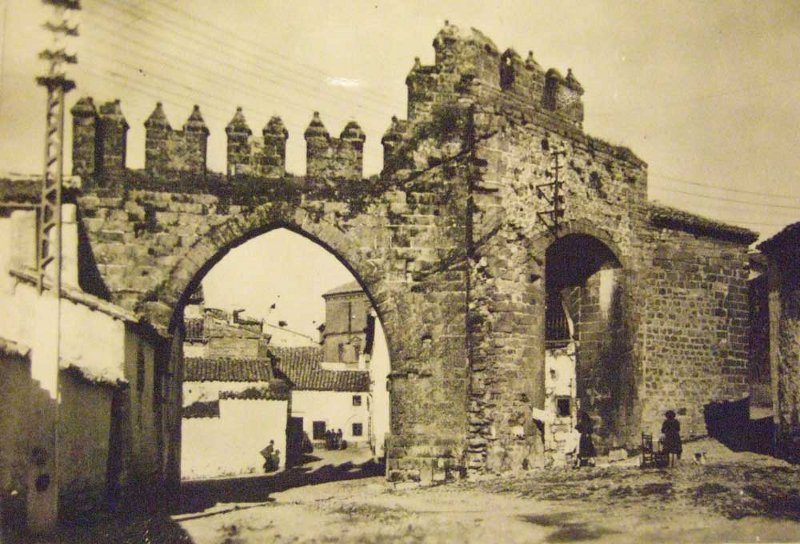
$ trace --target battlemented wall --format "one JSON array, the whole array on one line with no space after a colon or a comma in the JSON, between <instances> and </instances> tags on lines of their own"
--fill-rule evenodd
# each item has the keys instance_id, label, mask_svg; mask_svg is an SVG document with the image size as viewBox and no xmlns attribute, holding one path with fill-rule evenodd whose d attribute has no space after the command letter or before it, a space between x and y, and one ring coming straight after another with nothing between
<instances>
[{"instance_id":1,"label":"battlemented wall","mask_svg":"<svg viewBox=\"0 0 800 544\"><path fill-rule=\"evenodd\" d=\"M582 340L578 348L578 399L597 425L600 449L638 445L638 434L653 425L666 407L678 407L688 431L700 434L703 402L739 397L746 389L746 281L742 259L754 233L651 206L647 201L647 166L630 151L583 134L583 89L574 74L542 69L530 54L524 62L512 49L503 53L484 35L447 24L434 41L435 63L427 67L417 61L408 76L408 119L394 118L382 139L385 161L381 177L362 180L364 134L354 121L333 139L317 113L304 133L307 153L306 177L285 176L284 159L287 131L273 118L256 139L239 109L228 126L228 168L224 175L206 171L200 110L194 110L182 131L167 130L157 106L149 121L146 172L124 170L125 121L118 101L99 106L85 98L73 110L75 171L84 177L84 193L79 199L84 248L82 284L147 317L164 332L179 335L180 313L194 287L228 249L273 228L290 228L322 244L350 266L373 302L385 327L391 358L391 435L388 442L388 477L426 482L450 478L467 471L510 471L542 464L545 455L542 428L531 416L545 404L544 312L548 275L566 273L548 266L547 250L557 238L584 237L615 258L612 272L594 270L581 279ZM555 181L555 153L564 204L555 229L550 203L537 186ZM692 301L697 317L675 311Z\"/></svg>"}]
</instances>

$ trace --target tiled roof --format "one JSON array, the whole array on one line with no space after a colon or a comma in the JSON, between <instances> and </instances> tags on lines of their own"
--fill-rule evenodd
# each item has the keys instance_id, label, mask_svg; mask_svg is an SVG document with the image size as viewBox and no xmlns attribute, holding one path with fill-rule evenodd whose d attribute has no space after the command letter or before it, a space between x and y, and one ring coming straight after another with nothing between
<instances>
[{"instance_id":1,"label":"tiled roof","mask_svg":"<svg viewBox=\"0 0 800 544\"><path fill-rule=\"evenodd\" d=\"M271 347L270 350L276 358L275 363L275 372L277 377L285 378L295 390L319 391L368 392L370 385L369 371L338 371L321 369L322 353L321 347Z\"/></svg>"},{"instance_id":2,"label":"tiled roof","mask_svg":"<svg viewBox=\"0 0 800 544\"><path fill-rule=\"evenodd\" d=\"M61 296L70 301L87 307L92 310L98 311L116 319L142 325L142 323L137 315L120 306L83 291L79 287L62 284L61 289ZM9 271L12 276L28 284L35 285L37 281L37 277L33 268L26 267L22 269L13 269ZM45 289L50 290L54 289L53 281L46 278L43 283Z\"/></svg>"},{"instance_id":3,"label":"tiled roof","mask_svg":"<svg viewBox=\"0 0 800 544\"><path fill-rule=\"evenodd\" d=\"M323 297L335 295L339 294L354 293L362 292L363 290L359 283L356 281L352 281L345 284L340 285L326 292L322 295Z\"/></svg>"},{"instance_id":4,"label":"tiled roof","mask_svg":"<svg viewBox=\"0 0 800 544\"><path fill-rule=\"evenodd\" d=\"M208 381L251 382L268 382L274 378L269 359L238 359L222 357L215 358L186 358L184 364L184 381L197 381L201 382Z\"/></svg>"},{"instance_id":5,"label":"tiled roof","mask_svg":"<svg viewBox=\"0 0 800 544\"><path fill-rule=\"evenodd\" d=\"M290 396L291 390L287 382L283 380L273 380L266 386L256 387L258 386L250 387L241 391L221 391L219 395L219 400L288 400Z\"/></svg>"},{"instance_id":6,"label":"tiled roof","mask_svg":"<svg viewBox=\"0 0 800 544\"><path fill-rule=\"evenodd\" d=\"M797 253L797 248L800 243L800 221L792 224L788 225L779 232L767 240L758 245L758 249L763 252L769 254L789 253L793 250Z\"/></svg>"},{"instance_id":7,"label":"tiled roof","mask_svg":"<svg viewBox=\"0 0 800 544\"><path fill-rule=\"evenodd\" d=\"M215 400L213 401L197 401L190 405L183 407L182 414L182 418L216 418L220 417L219 400Z\"/></svg>"},{"instance_id":8,"label":"tiled roof","mask_svg":"<svg viewBox=\"0 0 800 544\"><path fill-rule=\"evenodd\" d=\"M745 228L727 224L674 208L654 203L649 203L649 212L650 220L653 224L697 234L748 244L755 242L758 237L757 233Z\"/></svg>"},{"instance_id":9,"label":"tiled roof","mask_svg":"<svg viewBox=\"0 0 800 544\"><path fill-rule=\"evenodd\" d=\"M31 204L38 203L41 197L41 178L37 179L32 176L29 178L18 178L16 179L3 176L0 180L0 201L4 202L23 203Z\"/></svg>"}]
</instances>

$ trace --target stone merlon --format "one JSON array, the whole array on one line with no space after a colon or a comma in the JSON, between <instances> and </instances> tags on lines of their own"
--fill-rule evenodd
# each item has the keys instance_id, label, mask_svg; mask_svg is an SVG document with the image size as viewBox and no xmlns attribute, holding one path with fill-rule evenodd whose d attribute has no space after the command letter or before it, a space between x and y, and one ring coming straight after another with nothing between
<instances>
[{"instance_id":1,"label":"stone merlon","mask_svg":"<svg viewBox=\"0 0 800 544\"><path fill-rule=\"evenodd\" d=\"M184 130L191 132L199 132L208 135L209 131L200 111L200 107L198 105L194 105L192 112L184 125Z\"/></svg>"},{"instance_id":2,"label":"stone merlon","mask_svg":"<svg viewBox=\"0 0 800 544\"><path fill-rule=\"evenodd\" d=\"M99 121L98 132L95 136L97 143L95 154L99 177L102 184L108 184L113 179L118 177L126 168L127 132L130 127L122 112L120 100L113 101L102 104L99 109Z\"/></svg>"},{"instance_id":3,"label":"stone merlon","mask_svg":"<svg viewBox=\"0 0 800 544\"><path fill-rule=\"evenodd\" d=\"M171 130L172 128L166 116L161 102L158 101L155 108L144 124L145 128L149 130L156 130L160 129L165 130Z\"/></svg>"},{"instance_id":4,"label":"stone merlon","mask_svg":"<svg viewBox=\"0 0 800 544\"><path fill-rule=\"evenodd\" d=\"M308 140L314 138L322 138L326 140L330 140L330 135L322 121L319 112L314 112L312 119L304 134L305 139Z\"/></svg>"},{"instance_id":5,"label":"stone merlon","mask_svg":"<svg viewBox=\"0 0 800 544\"><path fill-rule=\"evenodd\" d=\"M226 127L225 131L229 137L233 134L242 134L251 135L252 131L248 125L244 116L242 107L237 107L236 111L233 117Z\"/></svg>"},{"instance_id":6,"label":"stone merlon","mask_svg":"<svg viewBox=\"0 0 800 544\"><path fill-rule=\"evenodd\" d=\"M248 175L272 179L281 178L285 175L285 152L288 133L281 119L274 115L262 130L262 138L252 137L252 131L247 123L241 107L239 107L226 128L227 142L227 172L229 176Z\"/></svg>"},{"instance_id":7,"label":"stone merlon","mask_svg":"<svg viewBox=\"0 0 800 544\"><path fill-rule=\"evenodd\" d=\"M267 124L263 129L262 132L265 138L268 136L277 136L283 139L284 141L288 139L288 132L280 117L276 116L272 116Z\"/></svg>"},{"instance_id":8,"label":"stone merlon","mask_svg":"<svg viewBox=\"0 0 800 544\"><path fill-rule=\"evenodd\" d=\"M349 121L341 133L339 138L331 138L321 119L319 112L315 112L304 134L307 145L307 156L306 173L309 178L318 179L322 178L337 179L360 179L363 175L363 145L366 137L356 121Z\"/></svg>"},{"instance_id":9,"label":"stone merlon","mask_svg":"<svg viewBox=\"0 0 800 544\"><path fill-rule=\"evenodd\" d=\"M195 105L187 120L180 131L173 130L164 111L162 103L158 102L154 110L144 124L146 129L145 146L145 169L152 176L162 176L182 172L204 177L206 172L207 148L207 142L209 131L201 114L199 106Z\"/></svg>"},{"instance_id":10,"label":"stone merlon","mask_svg":"<svg viewBox=\"0 0 800 544\"><path fill-rule=\"evenodd\" d=\"M366 137L363 131L357 122L351 120L347 124L340 135L340 139L344 141L348 141L353 143L353 145L363 145Z\"/></svg>"},{"instance_id":11,"label":"stone merlon","mask_svg":"<svg viewBox=\"0 0 800 544\"><path fill-rule=\"evenodd\" d=\"M400 168L404 167L403 157L399 156L399 147L402 143L408 128L409 122L405 120L399 120L397 116L393 116L389 127L384 134L381 140L384 152L383 157L384 161L383 174L386 175Z\"/></svg>"},{"instance_id":12,"label":"stone merlon","mask_svg":"<svg viewBox=\"0 0 800 544\"><path fill-rule=\"evenodd\" d=\"M99 112L101 116L106 122L115 123L127 129L130 127L122 112L121 107L121 101L117 98L116 100L104 103L100 107Z\"/></svg>"},{"instance_id":13,"label":"stone merlon","mask_svg":"<svg viewBox=\"0 0 800 544\"><path fill-rule=\"evenodd\" d=\"M79 99L70 111L73 117L73 141L72 152L73 174L80 176L85 182L93 177L97 171L99 166L97 162L98 133L97 128L99 116L92 98L87 96Z\"/></svg>"}]
</instances>

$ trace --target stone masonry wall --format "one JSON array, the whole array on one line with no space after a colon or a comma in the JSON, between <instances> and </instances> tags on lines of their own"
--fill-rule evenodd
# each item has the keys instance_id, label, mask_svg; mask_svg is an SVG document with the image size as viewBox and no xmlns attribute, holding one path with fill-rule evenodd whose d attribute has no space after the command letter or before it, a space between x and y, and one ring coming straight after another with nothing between
<instances>
[{"instance_id":1,"label":"stone masonry wall","mask_svg":"<svg viewBox=\"0 0 800 544\"><path fill-rule=\"evenodd\" d=\"M794 223L758 247L768 257L769 315L769 339L770 367L772 379L772 396L776 428L776 438L777 454L796 462L800 459L800 263L800 223Z\"/></svg>"},{"instance_id":2,"label":"stone masonry wall","mask_svg":"<svg viewBox=\"0 0 800 544\"><path fill-rule=\"evenodd\" d=\"M800 432L800 287L795 275L793 279L788 273L780 290L781 314L778 329L778 349L780 353L780 358L778 366L778 414L781 434L787 436L794 436L793 444L795 448L793 454L796 460L800 455L796 449L798 441L797 436Z\"/></svg>"},{"instance_id":3,"label":"stone masonry wall","mask_svg":"<svg viewBox=\"0 0 800 544\"><path fill-rule=\"evenodd\" d=\"M461 169L453 163L445 167L422 159L418 168L403 181L332 178L285 178L263 183L261 178L241 176L227 179L210 173L201 179L169 171L162 177L127 171L79 197L81 233L92 258L82 260L81 285L104 291L117 303L139 313L167 334L174 331L187 298L204 274L232 247L274 228L289 228L322 244L350 266L374 302L386 330L392 362L392 430L389 477L429 481L462 474L466 406L465 399L467 381L465 227L467 186ZM345 158L345 165L360 164L360 159Z\"/></svg>"},{"instance_id":4,"label":"stone masonry wall","mask_svg":"<svg viewBox=\"0 0 800 544\"><path fill-rule=\"evenodd\" d=\"M626 406L634 404L637 392L627 387L631 381L630 369L625 366L629 359L621 295L622 275L620 269L603 269L592 275L581 290L581 301L577 326L579 345L577 367L578 396L580 400L580 409L588 413L594 420L595 446L601 451L624 444L624 433L628 422L623 413Z\"/></svg>"},{"instance_id":5,"label":"stone masonry wall","mask_svg":"<svg viewBox=\"0 0 800 544\"><path fill-rule=\"evenodd\" d=\"M614 445L637 446L645 395L642 384L645 354L638 342L651 333L640 331L644 321L639 305L654 285L645 281L654 248L648 243L646 165L628 150L588 136L581 131L583 89L570 71L565 79L552 69L544 75L531 56L523 65L513 51L500 55L493 43L477 31L463 32L447 24L434 41L437 62L432 66L415 65L409 77L409 119L446 119L450 134L461 134L461 153L469 157L470 209L469 216L470 308L469 323L471 364L468 466L503 471L528 466L537 458L539 437L529 423L531 406L542 407L544 358L543 327L545 252L553 237L540 213L552 208L535 186L554 181L554 152L561 152L559 177L565 201L559 236L578 232L595 238L607 246L623 266L615 278L610 344L586 342L584 359L592 360L590 378L583 376L584 396L601 421L601 433ZM718 279L731 293L726 329L734 345L719 358L708 348L696 360L720 383L711 394L719 399L740 392L738 372L743 324L740 313L741 270L735 265ZM739 258L753 233L717 225L706 229L707 245L694 246L698 259L733 250ZM396 142L404 122L395 119L383 140L389 162L388 171L419 159ZM670 351L684 340L670 337L650 340ZM685 226L680 221L667 227L678 236ZM702 309L713 322L715 309L710 302ZM703 326L697 336L709 335ZM697 403L690 393L685 401ZM675 384L663 384L671 392ZM696 419L688 424L694 432Z\"/></svg>"},{"instance_id":6,"label":"stone masonry wall","mask_svg":"<svg viewBox=\"0 0 800 544\"><path fill-rule=\"evenodd\" d=\"M637 342L637 356L642 360L643 388L642 429L658 432L666 410L675 410L681 423L682 435L706 435L704 409L707 404L724 400L738 400L748 395L748 324L747 247L740 242L721 240L685 231L651 228L642 233L649 251L640 271L640 284L637 294L641 320Z\"/></svg>"},{"instance_id":7,"label":"stone masonry wall","mask_svg":"<svg viewBox=\"0 0 800 544\"><path fill-rule=\"evenodd\" d=\"M124 170L124 119L117 101L99 114L115 121L116 133L89 152L91 115L79 118L79 167L122 157L122 169L103 168L83 186L89 189L79 198L84 252L80 283L141 314L167 333L177 333L183 306L203 275L231 248L272 228L289 228L318 242L352 267L384 323L390 352L392 435L387 443L389 478L438 481L464 472L521 470L543 462L543 438L531 413L544 407L546 251L555 239L574 234L593 238L617 259L609 316L585 321L587 367L582 394L609 445L636 446L643 424L652 425L664 409L683 402L687 431L699 432L701 403L739 395L746 377L745 282L742 257L753 233L682 214L665 221L647 201L647 165L626 148L613 146L583 133L582 87L573 74L542 70L530 54L524 62L512 49L503 53L479 31L463 32L448 23L433 42L437 61L430 67L416 62L408 77L408 120L394 118L383 139L385 162L381 178L361 179L364 135L354 121L346 125L339 138L332 138L317 114L304 134L307 146L306 178L278 177L254 167L250 134L241 117L229 133L229 175L180 171L158 176ZM557 230L543 214L552 208L536 185L552 183L557 151L564 206ZM587 308L599 305L600 292L590 280L586 294ZM694 301L699 313L693 320L672 308ZM273 166L283 173L276 147ZM178 352L169 361L180 372ZM601 337L612 330L610 344Z\"/></svg>"},{"instance_id":8,"label":"stone masonry wall","mask_svg":"<svg viewBox=\"0 0 800 544\"><path fill-rule=\"evenodd\" d=\"M626 150L613 147L583 135L573 125L539 110L533 105L524 106L515 96L506 96L481 82L473 82L471 91L476 97L475 115L477 177L474 187L474 240L494 236L503 242L478 250L488 263L497 263L495 270L490 264L481 281L489 286L487 309L491 325L472 366L480 365L478 358L488 361L492 384L491 391L483 395L482 419L499 422L506 440L517 441L513 427L503 423L507 413L519 414L519 420L527 420L531 405L543 408L544 334L543 328L544 302L545 250L554 239L536 213L546 211L550 205L537 195L536 185L552 182L553 150L564 150L559 175L565 197L565 211L560 234L581 233L595 237L607 246L624 265L635 251L636 236L631 215L646 194L646 166ZM497 328L494 323L511 320L519 327L507 332ZM494 306L504 297L516 302L515 306ZM620 313L626 314L631 300L623 298ZM622 361L619 366L633 374L632 365ZM516 390L527 381L527 390L522 397ZM502 277L505 270L518 272L516 276ZM511 350L504 343L518 344L521 349ZM477 284L473 289L477 293L482 288ZM620 289L625 292L625 276ZM622 375L623 382L633 380Z\"/></svg>"}]
</instances>

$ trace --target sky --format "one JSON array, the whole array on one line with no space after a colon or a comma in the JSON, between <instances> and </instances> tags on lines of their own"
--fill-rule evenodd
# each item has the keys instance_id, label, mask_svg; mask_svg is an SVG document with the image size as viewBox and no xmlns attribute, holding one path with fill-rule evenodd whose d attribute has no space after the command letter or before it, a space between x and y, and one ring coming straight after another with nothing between
<instances>
[{"instance_id":1,"label":"sky","mask_svg":"<svg viewBox=\"0 0 800 544\"><path fill-rule=\"evenodd\" d=\"M319 337L318 326L324 322L325 306L321 294L337 286L352 281L353 277L347 268L322 247L300 235L284 229L278 229L257 237L235 248L210 270L203 280L203 290L207 307L223 308L228 310L245 309L247 315L265 319L267 323L277 325L283 320L287 329L302 333L314 339Z\"/></svg>"},{"instance_id":2,"label":"sky","mask_svg":"<svg viewBox=\"0 0 800 544\"><path fill-rule=\"evenodd\" d=\"M68 107L84 95L94 96L96 103L119 98L129 123L128 166L141 169L144 161L144 121L160 100L174 129L182 126L194 104L199 104L210 130L209 168L225 171L225 126L240 105L256 134L273 114L281 116L289 131L287 165L290 172L305 172L305 144L302 134L316 110L331 134L337 136L348 120L357 119L366 133L365 174L379 173L382 157L380 139L392 116L406 117L406 76L418 56L424 64L433 64L432 40L445 22L480 29L502 50L512 47L524 57L530 49L543 68L571 69L584 87L585 129L589 134L630 148L649 165L649 197L661 203L758 231L764 239L800 217L800 3L786 0L643 0L384 1L285 0L84 0L76 17L82 35L69 43L80 63L69 70L78 88L69 94ZM47 33L39 27L50 11L33 0L0 0L2 23L0 87L0 172L41 172L45 92L33 83L45 66L35 55L47 45ZM242 270L257 251L242 249ZM282 253L282 241L270 251Z\"/></svg>"}]
</instances>

